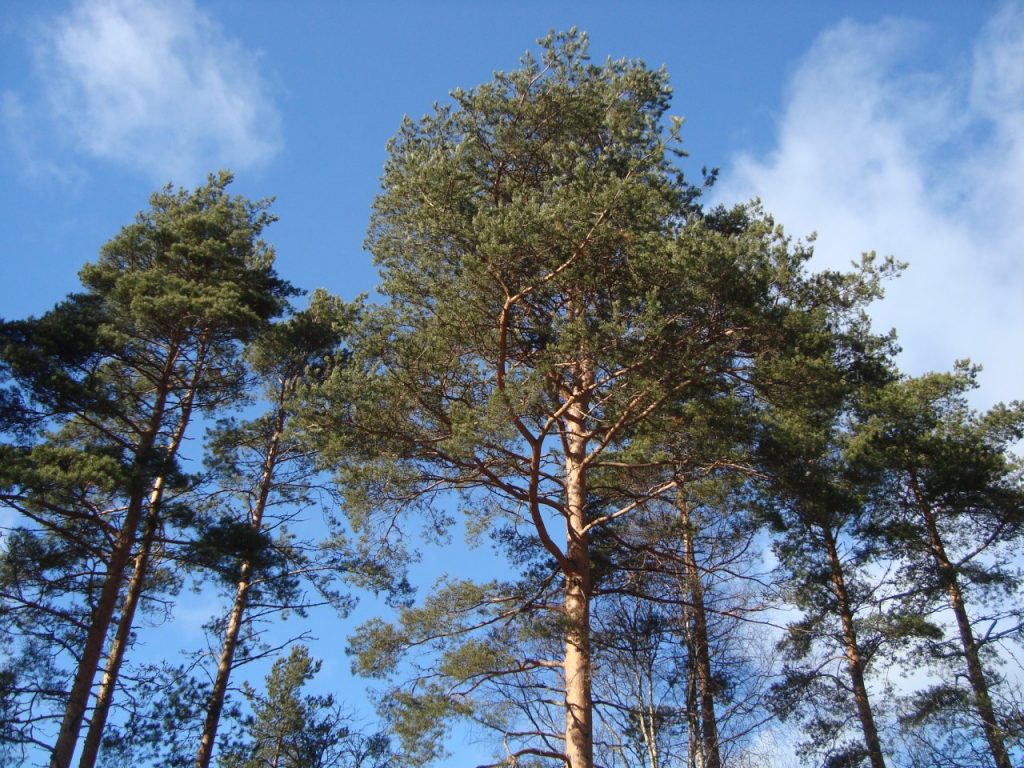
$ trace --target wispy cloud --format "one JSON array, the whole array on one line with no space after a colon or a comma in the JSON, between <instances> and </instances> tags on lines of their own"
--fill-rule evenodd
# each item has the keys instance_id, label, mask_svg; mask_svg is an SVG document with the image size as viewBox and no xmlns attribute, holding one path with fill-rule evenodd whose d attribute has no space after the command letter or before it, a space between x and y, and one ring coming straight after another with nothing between
<instances>
[{"instance_id":1,"label":"wispy cloud","mask_svg":"<svg viewBox=\"0 0 1024 768\"><path fill-rule=\"evenodd\" d=\"M815 267L845 267L863 251L874 250L911 263L908 272L891 286L873 314L880 328L897 327L904 352L901 362L910 373L948 368L956 358L970 357L983 365L984 401L1024 397L1024 359L1019 340L1024 337L1024 138L1024 7L1016 3L1004 5L975 41L973 56L964 54L964 66L946 71L929 71L918 64L929 30L915 22L891 19L869 26L846 21L823 33L798 66L787 86L774 149L761 158L744 153L734 158L716 195L725 202L758 195L793 235L817 232Z\"/></svg>"},{"instance_id":2,"label":"wispy cloud","mask_svg":"<svg viewBox=\"0 0 1024 768\"><path fill-rule=\"evenodd\" d=\"M190 0L82 0L47 29L37 50L37 67L44 97L38 105L57 126L58 136L77 153L135 169L158 181L191 182L217 167L250 168L269 161L281 147L280 119L260 70L260 58L230 37Z\"/></svg>"}]
</instances>

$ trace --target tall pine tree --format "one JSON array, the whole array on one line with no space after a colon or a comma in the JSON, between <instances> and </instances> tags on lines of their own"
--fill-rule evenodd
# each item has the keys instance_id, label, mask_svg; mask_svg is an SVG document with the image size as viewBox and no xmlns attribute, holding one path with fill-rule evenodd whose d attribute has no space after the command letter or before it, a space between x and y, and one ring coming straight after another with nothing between
<instances>
[{"instance_id":1,"label":"tall pine tree","mask_svg":"<svg viewBox=\"0 0 1024 768\"><path fill-rule=\"evenodd\" d=\"M281 310L293 289L274 274L272 250L260 237L272 219L267 202L252 202L226 193L232 177L222 172L194 191L166 189L152 196L149 208L104 246L97 261L81 270L82 290L42 317L3 325L3 356L23 402L34 408L37 439L17 450L17 464L9 469L4 500L21 514L21 535L47 547L72 545L93 563L90 585L65 599L81 641L69 650L71 667L50 765L62 768L70 765L104 653L108 657L92 718L99 733L114 689L139 602L152 567L153 545L164 522L165 495L180 475L176 460L194 413L214 412L241 398L245 380L239 362L240 346ZM42 605L30 593L19 591L17 599L26 610ZM28 588L37 592L44 580Z\"/></svg>"},{"instance_id":2,"label":"tall pine tree","mask_svg":"<svg viewBox=\"0 0 1024 768\"><path fill-rule=\"evenodd\" d=\"M638 469L651 466L651 454L628 450L639 426L684 401L753 390L759 357L801 347L806 357L835 342L819 307L856 303L875 291L871 276L807 278L802 269L808 250L794 247L756 207L705 215L696 203L701 190L684 181L675 162L678 124L667 128L670 92L666 74L629 61L588 62L585 38L573 32L544 39L539 60L527 55L522 67L473 90L453 92L452 102L419 121L406 121L390 146L380 194L375 203L367 243L382 271L381 291L388 301L366 324L352 365L323 395L333 403L316 425L327 455L334 457L355 524L390 531L403 511L437 512L431 502L447 489L463 493L477 530L510 523L550 565L557 602L530 600L531 587L452 585L423 612L409 613L402 628L371 627L358 640L365 668L381 673L405 645L461 636L472 627L548 626L555 634L541 659L503 645L488 667L481 646L460 645L439 668L455 677L436 691L437 711L466 712L485 691L501 696L503 680L546 669L548 700L561 701L560 727L501 725L511 757L533 755L579 768L594 766L590 614L596 586L595 541L611 523L675 488L674 478L654 473L645 486L637 483ZM600 486L631 489L615 506L595 502ZM422 703L400 710L421 720L430 709ZM547 620L525 618L546 611Z\"/></svg>"}]
</instances>

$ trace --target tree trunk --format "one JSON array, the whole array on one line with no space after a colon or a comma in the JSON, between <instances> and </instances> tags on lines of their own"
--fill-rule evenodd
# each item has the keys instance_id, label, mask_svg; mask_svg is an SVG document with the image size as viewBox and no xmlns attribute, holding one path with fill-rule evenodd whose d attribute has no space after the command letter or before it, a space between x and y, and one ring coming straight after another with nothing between
<instances>
[{"instance_id":1,"label":"tree trunk","mask_svg":"<svg viewBox=\"0 0 1024 768\"><path fill-rule=\"evenodd\" d=\"M911 488L923 518L928 534L931 553L955 617L967 666L967 675L973 692L976 711L982 722L983 728L995 765L999 768L1012 768L1008 752L996 718L980 656L954 566L948 558L937 524L936 518L921 489L916 473L911 472L910 480Z\"/></svg>"},{"instance_id":2,"label":"tree trunk","mask_svg":"<svg viewBox=\"0 0 1024 768\"><path fill-rule=\"evenodd\" d=\"M143 591L148 572L151 552L159 525L155 511L151 506L139 550L136 556L133 570L125 596L114 637L108 651L107 663L101 680L79 763L79 768L92 768L97 758L120 670L134 624L135 612Z\"/></svg>"},{"instance_id":3,"label":"tree trunk","mask_svg":"<svg viewBox=\"0 0 1024 768\"><path fill-rule=\"evenodd\" d=\"M589 554L589 534L586 530L587 518L587 488L585 463L587 447L585 428L587 391L591 379L585 370L580 377L580 389L574 393L575 400L566 414L565 459L565 473L567 540L565 584L565 609L566 629L564 666L566 714L565 748L568 768L593 768L592 677L592 661L590 643L591 564Z\"/></svg>"},{"instance_id":4,"label":"tree trunk","mask_svg":"<svg viewBox=\"0 0 1024 768\"><path fill-rule=\"evenodd\" d=\"M196 757L196 768L208 768L212 757L214 744L235 654L243 621L243 615L247 606L249 589L251 585L252 574L251 563L247 560L241 565L234 603L227 624L218 663L216 678L210 694L204 726Z\"/></svg>"},{"instance_id":5,"label":"tree trunk","mask_svg":"<svg viewBox=\"0 0 1024 768\"><path fill-rule=\"evenodd\" d=\"M639 661L633 675L633 682L635 686L635 696L636 710L640 735L646 751L646 768L660 768L660 763L657 742L657 713L654 698L653 675L653 664L646 665L641 669ZM628 765L629 761L626 757L620 742L618 750L624 765Z\"/></svg>"},{"instance_id":6,"label":"tree trunk","mask_svg":"<svg viewBox=\"0 0 1024 768\"><path fill-rule=\"evenodd\" d=\"M165 461L160 475L153 481L142 538L124 599L115 634L108 651L107 662L97 694L92 716L79 763L79 768L91 768L95 765L124 657L134 625L134 618L149 573L151 554L161 522L160 510L171 460L178 453L191 419L194 400L203 372L207 346L204 339L200 345L189 388L182 401L178 422L166 448Z\"/></svg>"},{"instance_id":7,"label":"tree trunk","mask_svg":"<svg viewBox=\"0 0 1024 768\"><path fill-rule=\"evenodd\" d=\"M196 768L208 768L211 761L220 718L241 630L253 576L251 560L244 560L240 567L235 597L225 630L216 676L207 707L207 712L196 758ZM262 471L257 501L254 507L251 525L255 531L260 532L272 484L274 470L277 464L286 415L284 408L284 394L283 390L277 404L278 410L275 429L269 444Z\"/></svg>"},{"instance_id":8,"label":"tree trunk","mask_svg":"<svg viewBox=\"0 0 1024 768\"><path fill-rule=\"evenodd\" d=\"M69 768L72 760L107 635L112 624L126 569L130 561L149 488L144 483L143 477L130 495L121 529L113 547L100 595L92 614L89 627L70 691L61 726L50 760L50 768ZM145 430L141 434L133 459L134 466L140 469L148 465L164 416L173 370L178 358L178 350L172 350L168 355L159 381L156 386L156 399Z\"/></svg>"},{"instance_id":9,"label":"tree trunk","mask_svg":"<svg viewBox=\"0 0 1024 768\"><path fill-rule=\"evenodd\" d=\"M50 768L68 768L71 763L102 652L105 638L112 622L125 571L129 562L137 528L141 515L142 502L140 498L130 501L122 527L110 559L107 573L94 611L66 706L61 728L51 756Z\"/></svg>"},{"instance_id":10,"label":"tree trunk","mask_svg":"<svg viewBox=\"0 0 1024 768\"><path fill-rule=\"evenodd\" d=\"M698 691L701 726L702 768L721 768L721 763L715 710L709 645L703 589L695 555L693 536L694 527L686 501L680 498L679 505L684 541L684 556L693 625L691 651L694 655Z\"/></svg>"},{"instance_id":11,"label":"tree trunk","mask_svg":"<svg viewBox=\"0 0 1024 768\"><path fill-rule=\"evenodd\" d=\"M687 664L687 709L686 714L688 730L688 768L703 768L703 742L701 734L701 728L698 698L698 689L692 626L689 615L685 619L687 649L688 653Z\"/></svg>"},{"instance_id":12,"label":"tree trunk","mask_svg":"<svg viewBox=\"0 0 1024 768\"><path fill-rule=\"evenodd\" d=\"M876 726L873 717L864 676L865 661L858 643L849 596L846 588L844 574L835 539L831 530L826 524L820 526L830 565L832 586L837 603L837 608L841 621L845 654L865 743L872 768L885 768L885 763Z\"/></svg>"},{"instance_id":13,"label":"tree trunk","mask_svg":"<svg viewBox=\"0 0 1024 768\"><path fill-rule=\"evenodd\" d=\"M646 744L646 749L649 762L649 768L661 768L657 737L657 713L653 698L653 684L648 689L649 695L644 702L643 713L641 717L643 728L643 734Z\"/></svg>"}]
</instances>

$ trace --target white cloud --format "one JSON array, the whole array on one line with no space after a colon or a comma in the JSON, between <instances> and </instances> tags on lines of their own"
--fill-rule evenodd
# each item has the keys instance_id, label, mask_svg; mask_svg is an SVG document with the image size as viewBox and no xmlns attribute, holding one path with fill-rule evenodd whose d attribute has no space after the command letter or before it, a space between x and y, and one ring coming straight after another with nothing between
<instances>
[{"instance_id":1,"label":"white cloud","mask_svg":"<svg viewBox=\"0 0 1024 768\"><path fill-rule=\"evenodd\" d=\"M846 21L823 33L800 63L787 87L774 149L763 158L744 153L733 159L715 196L723 202L758 196L792 235L818 234L814 267L844 268L863 251L874 250L911 263L905 275L888 287L887 296L872 313L879 328L897 327L904 352L900 362L909 373L948 369L956 358L968 357L984 365L982 402L1024 398L1024 269L1020 263L1024 231L1024 23L1024 7L1008 3L986 26L960 72L935 72L916 66L913 58L927 43L927 29L917 23L892 19L868 26Z\"/></svg>"},{"instance_id":2,"label":"white cloud","mask_svg":"<svg viewBox=\"0 0 1024 768\"><path fill-rule=\"evenodd\" d=\"M259 71L259 58L229 37L189 0L83 0L49 29L37 55L47 103L63 134L79 152L140 170L158 181L191 182L219 167L241 169L260 165L273 157L280 147L280 119Z\"/></svg>"},{"instance_id":3,"label":"white cloud","mask_svg":"<svg viewBox=\"0 0 1024 768\"><path fill-rule=\"evenodd\" d=\"M31 104L27 104L18 91L0 91L0 124L4 149L25 180L34 183L57 183L61 188L77 187L82 181L81 170L72 164L64 163L42 150L42 136L45 132L39 124L38 115Z\"/></svg>"}]
</instances>

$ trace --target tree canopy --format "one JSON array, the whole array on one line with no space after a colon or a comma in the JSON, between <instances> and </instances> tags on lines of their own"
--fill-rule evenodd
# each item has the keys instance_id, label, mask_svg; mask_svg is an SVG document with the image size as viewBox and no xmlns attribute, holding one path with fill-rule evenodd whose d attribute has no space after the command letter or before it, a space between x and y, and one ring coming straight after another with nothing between
<instances>
[{"instance_id":1,"label":"tree canopy","mask_svg":"<svg viewBox=\"0 0 1024 768\"><path fill-rule=\"evenodd\" d=\"M369 768L437 763L456 727L489 740L487 768L728 768L789 763L771 744L790 741L808 766L1009 766L1024 758L1020 542L1024 531L1024 487L1016 449L1024 433L1024 408L1018 402L977 413L969 406L976 368L912 377L899 371L894 334L873 331L867 311L902 265L867 253L848 271L813 271L811 243L792 239L757 202L710 208L702 199L716 172L689 179L667 73L630 60L590 61L584 33L549 34L517 67L403 122L391 143L366 242L381 272L378 298L347 302L318 289L300 309L297 289L277 275L265 234L271 203L230 196L228 172L191 191L166 187L80 271L82 288L41 316L0 324L0 637L0 756L63 767L131 764ZM349 710L345 691L320 692L321 666L306 647L328 607L344 615L356 594L383 598L337 641L373 691L374 715ZM181 607L187 586L214 607L201 644L182 636L180 658L147 659L137 643ZM486 572L460 570L459 522L471 543L494 551ZM451 561L448 574L423 585L413 562L423 553Z\"/></svg>"}]
</instances>

